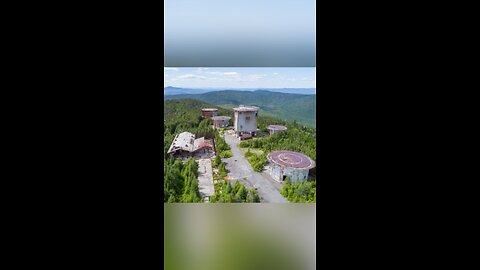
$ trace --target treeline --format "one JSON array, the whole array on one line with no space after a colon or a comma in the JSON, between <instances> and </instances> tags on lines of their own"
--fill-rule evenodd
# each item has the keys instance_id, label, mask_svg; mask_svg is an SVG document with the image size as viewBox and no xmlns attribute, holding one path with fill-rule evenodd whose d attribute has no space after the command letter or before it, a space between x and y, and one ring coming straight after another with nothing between
<instances>
[{"instance_id":1,"label":"treeline","mask_svg":"<svg viewBox=\"0 0 480 270\"><path fill-rule=\"evenodd\" d=\"M215 195L210 197L210 202L215 203L259 203L260 199L257 192L254 188L247 188L242 184L236 181L232 188L232 185L227 181L223 182L219 182L214 184L215 190Z\"/></svg>"},{"instance_id":2,"label":"treeline","mask_svg":"<svg viewBox=\"0 0 480 270\"><path fill-rule=\"evenodd\" d=\"M212 167L218 169L218 171L216 174L214 171L213 180L222 180L227 176L228 172L226 169L225 165L221 160L218 154L217 154L214 159L213 164L212 162Z\"/></svg>"},{"instance_id":3,"label":"treeline","mask_svg":"<svg viewBox=\"0 0 480 270\"><path fill-rule=\"evenodd\" d=\"M201 202L201 199L198 188L198 163L191 157L184 165L180 160L166 159L164 165L164 202L173 203L184 203Z\"/></svg>"},{"instance_id":4,"label":"treeline","mask_svg":"<svg viewBox=\"0 0 480 270\"><path fill-rule=\"evenodd\" d=\"M285 126L289 129L295 129L307 132L307 133L316 134L316 129L311 127L306 126L298 123L295 120L291 122L284 121L274 117L264 116L260 116L257 121L257 128L263 132L268 134L268 128L267 130L268 125L281 125Z\"/></svg>"},{"instance_id":5,"label":"treeline","mask_svg":"<svg viewBox=\"0 0 480 270\"><path fill-rule=\"evenodd\" d=\"M281 132L268 136L258 138L250 140L243 141L238 145L243 148L254 148L263 150L266 153L276 150L288 150L302 153L308 156L315 161L316 159L316 145L315 134L310 133L302 130L296 129L288 129L285 131Z\"/></svg>"},{"instance_id":6,"label":"treeline","mask_svg":"<svg viewBox=\"0 0 480 270\"><path fill-rule=\"evenodd\" d=\"M215 137L216 151L221 158L228 158L233 156L233 154L230 147L226 142L224 138L217 130L214 131Z\"/></svg>"},{"instance_id":7,"label":"treeline","mask_svg":"<svg viewBox=\"0 0 480 270\"><path fill-rule=\"evenodd\" d=\"M289 177L287 177L286 182L282 189L280 193L291 202L298 203L303 203L301 202L310 203L316 203L316 180L311 181L307 181L290 183Z\"/></svg>"}]
</instances>

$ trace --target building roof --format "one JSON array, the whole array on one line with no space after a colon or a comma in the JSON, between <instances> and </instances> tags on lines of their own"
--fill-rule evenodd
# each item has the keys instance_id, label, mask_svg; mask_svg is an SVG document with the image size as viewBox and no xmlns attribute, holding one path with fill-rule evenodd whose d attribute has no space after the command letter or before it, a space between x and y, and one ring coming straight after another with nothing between
<instances>
[{"instance_id":1,"label":"building roof","mask_svg":"<svg viewBox=\"0 0 480 270\"><path fill-rule=\"evenodd\" d=\"M286 130L287 128L287 127L279 125L270 125L266 128L273 130Z\"/></svg>"},{"instance_id":2,"label":"building roof","mask_svg":"<svg viewBox=\"0 0 480 270\"><path fill-rule=\"evenodd\" d=\"M236 111L243 111L241 112L248 111L257 111L261 108L254 106L247 106L239 105L239 107L233 108L235 112Z\"/></svg>"},{"instance_id":3,"label":"building roof","mask_svg":"<svg viewBox=\"0 0 480 270\"><path fill-rule=\"evenodd\" d=\"M307 156L301 153L297 152L290 151L284 150L274 151L270 152L267 156L268 161L285 168L286 167L290 168L309 169L315 167L315 162Z\"/></svg>"},{"instance_id":4,"label":"building roof","mask_svg":"<svg viewBox=\"0 0 480 270\"><path fill-rule=\"evenodd\" d=\"M183 132L177 135L176 135L174 139L170 148L169 147L168 153L181 149L187 151L192 152L195 138L195 135L191 133L187 132Z\"/></svg>"},{"instance_id":5,"label":"building roof","mask_svg":"<svg viewBox=\"0 0 480 270\"><path fill-rule=\"evenodd\" d=\"M218 111L218 109L216 108L203 108L202 111Z\"/></svg>"},{"instance_id":6,"label":"building roof","mask_svg":"<svg viewBox=\"0 0 480 270\"><path fill-rule=\"evenodd\" d=\"M213 141L211 140L206 139L203 137L196 139L194 134L187 132L182 132L175 137L167 153L169 153L174 152L178 150L182 150L190 152L193 152L199 149L207 147L213 148Z\"/></svg>"},{"instance_id":7,"label":"building roof","mask_svg":"<svg viewBox=\"0 0 480 270\"><path fill-rule=\"evenodd\" d=\"M213 144L212 140L204 139L204 137L203 137L196 139L194 142L194 149L193 151L207 147L209 148L213 148Z\"/></svg>"},{"instance_id":8,"label":"building roof","mask_svg":"<svg viewBox=\"0 0 480 270\"><path fill-rule=\"evenodd\" d=\"M228 116L213 116L215 117L210 118L215 121L220 120L220 121L225 120L229 120L232 118Z\"/></svg>"}]
</instances>

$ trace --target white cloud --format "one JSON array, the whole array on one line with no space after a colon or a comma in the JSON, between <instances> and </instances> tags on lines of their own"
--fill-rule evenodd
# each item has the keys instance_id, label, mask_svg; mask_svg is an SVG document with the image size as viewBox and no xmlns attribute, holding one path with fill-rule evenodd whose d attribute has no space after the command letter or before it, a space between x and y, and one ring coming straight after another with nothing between
<instances>
[{"instance_id":1,"label":"white cloud","mask_svg":"<svg viewBox=\"0 0 480 270\"><path fill-rule=\"evenodd\" d=\"M192 74L183 74L185 75L181 75L174 78L172 80L176 81L180 80L184 80L199 79L203 80L208 79L204 76L203 76Z\"/></svg>"},{"instance_id":2,"label":"white cloud","mask_svg":"<svg viewBox=\"0 0 480 270\"><path fill-rule=\"evenodd\" d=\"M275 75L275 76L280 74L278 73L275 72L275 73L272 74Z\"/></svg>"},{"instance_id":3,"label":"white cloud","mask_svg":"<svg viewBox=\"0 0 480 270\"><path fill-rule=\"evenodd\" d=\"M196 68L198 69L194 72L199 73L204 73L202 72L209 69L207 68Z\"/></svg>"},{"instance_id":4,"label":"white cloud","mask_svg":"<svg viewBox=\"0 0 480 270\"><path fill-rule=\"evenodd\" d=\"M169 71L178 71L178 68L170 68L164 67L164 72Z\"/></svg>"},{"instance_id":5,"label":"white cloud","mask_svg":"<svg viewBox=\"0 0 480 270\"><path fill-rule=\"evenodd\" d=\"M235 77L241 75L237 72L206 72L211 75L215 75L223 77Z\"/></svg>"},{"instance_id":6,"label":"white cloud","mask_svg":"<svg viewBox=\"0 0 480 270\"><path fill-rule=\"evenodd\" d=\"M268 76L265 74L253 74L251 75L250 75L246 78L249 80L255 80L253 81L257 80L262 79Z\"/></svg>"}]
</instances>

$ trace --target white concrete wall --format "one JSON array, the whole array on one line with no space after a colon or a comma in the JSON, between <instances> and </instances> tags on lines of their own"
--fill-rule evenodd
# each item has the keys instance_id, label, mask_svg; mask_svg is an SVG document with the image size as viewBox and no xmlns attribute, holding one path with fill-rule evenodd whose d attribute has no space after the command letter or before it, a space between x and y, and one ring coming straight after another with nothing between
<instances>
[{"instance_id":1,"label":"white concrete wall","mask_svg":"<svg viewBox=\"0 0 480 270\"><path fill-rule=\"evenodd\" d=\"M241 112L235 111L234 120L234 128L236 132L255 132L257 129L257 115L256 117L257 112L253 111ZM250 117L249 121L245 118Z\"/></svg>"},{"instance_id":2,"label":"white concrete wall","mask_svg":"<svg viewBox=\"0 0 480 270\"><path fill-rule=\"evenodd\" d=\"M270 135L271 135L285 131L283 130L279 130L269 129Z\"/></svg>"},{"instance_id":3,"label":"white concrete wall","mask_svg":"<svg viewBox=\"0 0 480 270\"><path fill-rule=\"evenodd\" d=\"M291 182L295 182L297 181L302 182L307 180L309 169L305 169L283 168L277 165L273 164L271 164L271 171L270 173L272 177L273 178L278 181L282 181L284 175L286 176L290 176L290 178Z\"/></svg>"}]
</instances>

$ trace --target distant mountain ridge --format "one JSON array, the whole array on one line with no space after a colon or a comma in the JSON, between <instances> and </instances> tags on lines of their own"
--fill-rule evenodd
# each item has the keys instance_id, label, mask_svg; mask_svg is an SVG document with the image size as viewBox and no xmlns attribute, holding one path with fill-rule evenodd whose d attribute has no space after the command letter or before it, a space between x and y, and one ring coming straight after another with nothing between
<instances>
[{"instance_id":1,"label":"distant mountain ridge","mask_svg":"<svg viewBox=\"0 0 480 270\"><path fill-rule=\"evenodd\" d=\"M267 91L284 93L299 94L316 94L316 88L184 88L178 87L168 86L164 88L164 95L192 94L200 94L208 92L213 92L229 90L244 91L249 91L249 92L261 90Z\"/></svg>"},{"instance_id":2,"label":"distant mountain ridge","mask_svg":"<svg viewBox=\"0 0 480 270\"><path fill-rule=\"evenodd\" d=\"M169 95L188 94L199 94L209 92L212 90L204 89L197 89L181 88L169 86L168 87L164 87L164 95Z\"/></svg>"},{"instance_id":3,"label":"distant mountain ridge","mask_svg":"<svg viewBox=\"0 0 480 270\"><path fill-rule=\"evenodd\" d=\"M164 100L179 99L193 99L202 101L226 108L231 108L240 105L253 105L261 107L260 115L277 117L284 120L291 121L296 121L312 127L316 127L316 95L294 94L288 93L274 92L267 90L244 91L232 90L221 90L217 91L198 94L164 95Z\"/></svg>"}]
</instances>

